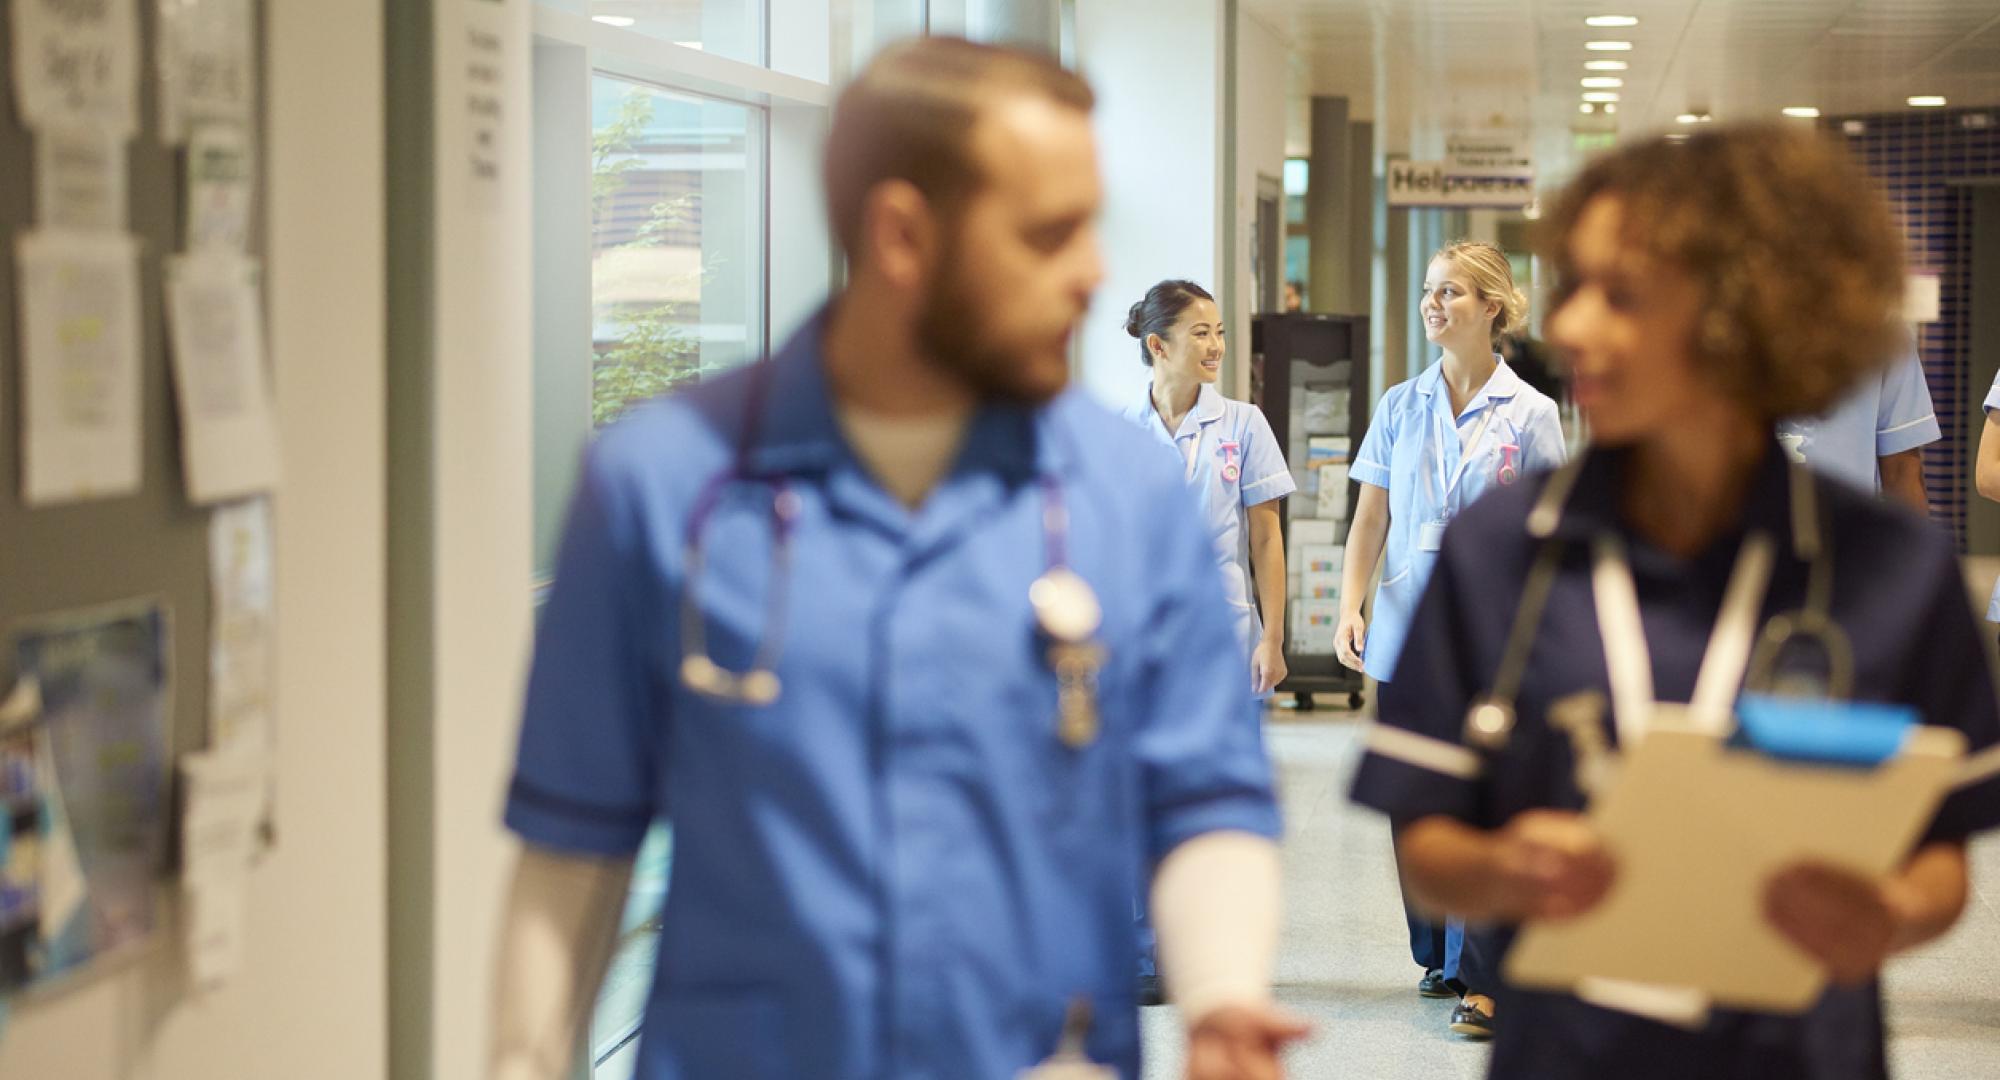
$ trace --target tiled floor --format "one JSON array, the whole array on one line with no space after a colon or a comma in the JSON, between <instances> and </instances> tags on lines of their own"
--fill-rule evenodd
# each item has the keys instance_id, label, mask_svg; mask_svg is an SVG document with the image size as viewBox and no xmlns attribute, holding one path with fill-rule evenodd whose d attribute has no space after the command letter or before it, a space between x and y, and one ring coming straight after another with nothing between
<instances>
[{"instance_id":1,"label":"tiled floor","mask_svg":"<svg viewBox=\"0 0 2000 1080\"><path fill-rule=\"evenodd\" d=\"M1290 1076L1366 1080L1443 1080L1481 1076L1486 1052L1446 1032L1449 1003L1417 998L1390 856L1384 820L1349 803L1345 795L1364 721L1345 712L1323 712L1307 718L1278 713L1269 730L1286 812L1286 925L1276 976L1281 1001L1317 1024L1317 1036L1291 1056ZM1951 936L1893 964L1889 976L1893 1063L1898 1080L1964 1080L2000 1077L2000 849L1998 839L1975 848L1977 894L1966 917ZM1146 1010L1146 1080L1180 1080L1183 1036L1172 1008ZM596 1080L627 1080L636 1041L599 1068Z\"/></svg>"}]
</instances>

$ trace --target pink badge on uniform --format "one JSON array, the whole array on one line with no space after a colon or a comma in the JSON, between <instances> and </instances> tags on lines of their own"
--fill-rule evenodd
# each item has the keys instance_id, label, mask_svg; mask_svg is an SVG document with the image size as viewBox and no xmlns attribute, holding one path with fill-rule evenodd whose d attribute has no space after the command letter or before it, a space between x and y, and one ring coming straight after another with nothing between
<instances>
[{"instance_id":1,"label":"pink badge on uniform","mask_svg":"<svg viewBox=\"0 0 2000 1080\"><path fill-rule=\"evenodd\" d=\"M1240 468L1236 461L1236 454L1240 444L1232 441L1224 441L1219 444L1219 448L1224 458L1224 463L1220 473L1222 480L1227 483L1236 483L1240 478Z\"/></svg>"}]
</instances>

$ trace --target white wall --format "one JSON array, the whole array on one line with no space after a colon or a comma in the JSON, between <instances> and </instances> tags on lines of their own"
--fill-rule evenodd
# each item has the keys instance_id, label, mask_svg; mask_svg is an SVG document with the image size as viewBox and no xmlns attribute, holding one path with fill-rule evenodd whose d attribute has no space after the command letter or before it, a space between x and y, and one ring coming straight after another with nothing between
<instances>
[{"instance_id":1,"label":"white wall","mask_svg":"<svg viewBox=\"0 0 2000 1080\"><path fill-rule=\"evenodd\" d=\"M238 979L199 998L186 989L184 960L172 939L145 960L42 1003L20 1003L0 1042L0 1077L18 1080L367 1080L385 1075L384 622L383 47L381 6L274 0L268 4L268 117L264 146L269 182L269 328L287 483L276 505L277 597L280 619L277 847L253 873L248 913L248 950Z\"/></svg>"},{"instance_id":2,"label":"white wall","mask_svg":"<svg viewBox=\"0 0 2000 1080\"><path fill-rule=\"evenodd\" d=\"M1121 405L1138 397L1149 379L1134 342L1122 329L1127 309L1154 283L1166 277L1190 278L1214 289L1221 282L1222 252L1225 30L1221 0L1079 0L1076 12L1078 66L1096 90L1098 147L1106 188L1106 206L1101 225L1108 274L1079 336L1082 383L1106 401Z\"/></svg>"},{"instance_id":3,"label":"white wall","mask_svg":"<svg viewBox=\"0 0 2000 1080\"><path fill-rule=\"evenodd\" d=\"M509 775L531 627L532 420L531 117L529 5L466 4L463 0L432 0L436 22L435 230L432 429L431 584L433 829L430 1077L451 1080L479 1075L486 1053L492 960L505 879L515 847L500 825L502 798ZM498 11L508 78L503 106L500 182L489 200L477 196L466 149L471 143L462 77L466 64L464 18L478 8Z\"/></svg>"},{"instance_id":4,"label":"white wall","mask_svg":"<svg viewBox=\"0 0 2000 1080\"><path fill-rule=\"evenodd\" d=\"M1230 344L1229 396L1248 400L1250 387L1250 323L1253 301L1255 219L1260 175L1281 183L1285 151L1289 51L1281 34L1239 6L1236 19L1236 95L1233 125L1227 135L1235 140L1235 232L1230 256L1234 264L1235 294L1224 298L1229 320ZM1280 274L1282 279L1283 238L1279 238Z\"/></svg>"}]
</instances>

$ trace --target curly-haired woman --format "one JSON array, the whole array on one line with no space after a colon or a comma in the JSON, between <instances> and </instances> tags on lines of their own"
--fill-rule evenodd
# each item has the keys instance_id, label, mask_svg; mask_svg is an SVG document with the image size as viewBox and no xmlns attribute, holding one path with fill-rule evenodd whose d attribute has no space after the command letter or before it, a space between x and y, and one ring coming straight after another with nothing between
<instances>
[{"instance_id":1,"label":"curly-haired woman","mask_svg":"<svg viewBox=\"0 0 2000 1080\"><path fill-rule=\"evenodd\" d=\"M1778 417L1818 414L1894 355L1903 276L1899 236L1886 207L1842 150L1812 134L1759 125L1636 144L1594 161L1554 204L1544 221L1560 287L1547 335L1566 358L1574 400L1590 426L1593 446L1573 467L1481 500L1447 534L1355 783L1355 798L1390 815L1412 892L1475 923L1561 920L1594 909L1619 871L1582 812L1588 801L1571 741L1630 746L1666 703L1698 702L1697 713L1730 724L1754 629L1773 611L1814 610L1857 644L1848 697L1909 707L1930 724L1959 728L1976 751L2000 742L1994 688L1949 538L1912 515L1790 465L1771 434ZM1810 861L1776 871L1759 897L1767 924L1827 972L1831 988L1798 1016L1718 1009L1671 1025L1633 999L1614 1010L1566 993L1506 989L1491 1076L1852 1080L1886 1076L1878 971L1890 955L1941 935L1960 916L1968 891L1965 839L2000 822L2000 768L1968 772L1897 867L1880 878ZM1507 662L1505 683L1518 678L1511 724L1468 730L1469 707L1494 687L1511 637L1527 647ZM1594 703L1599 715L1551 723L1552 705ZM1536 632L1511 631L1524 610Z\"/></svg>"}]
</instances>

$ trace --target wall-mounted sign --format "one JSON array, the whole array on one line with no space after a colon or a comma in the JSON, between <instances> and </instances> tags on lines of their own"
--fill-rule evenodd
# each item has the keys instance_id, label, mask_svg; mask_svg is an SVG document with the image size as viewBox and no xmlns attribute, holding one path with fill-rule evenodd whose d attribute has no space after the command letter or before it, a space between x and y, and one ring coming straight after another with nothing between
<instances>
[{"instance_id":1,"label":"wall-mounted sign","mask_svg":"<svg viewBox=\"0 0 2000 1080\"><path fill-rule=\"evenodd\" d=\"M1455 175L1533 176L1533 161L1527 145L1515 137L1503 134L1484 136L1457 136L1447 139L1447 165Z\"/></svg>"},{"instance_id":2,"label":"wall-mounted sign","mask_svg":"<svg viewBox=\"0 0 2000 1080\"><path fill-rule=\"evenodd\" d=\"M1534 201L1534 175L1531 167L1506 170L1482 166L1467 168L1452 162L1415 162L1401 158L1390 158L1386 163L1387 200L1390 207L1524 208Z\"/></svg>"}]
</instances>

